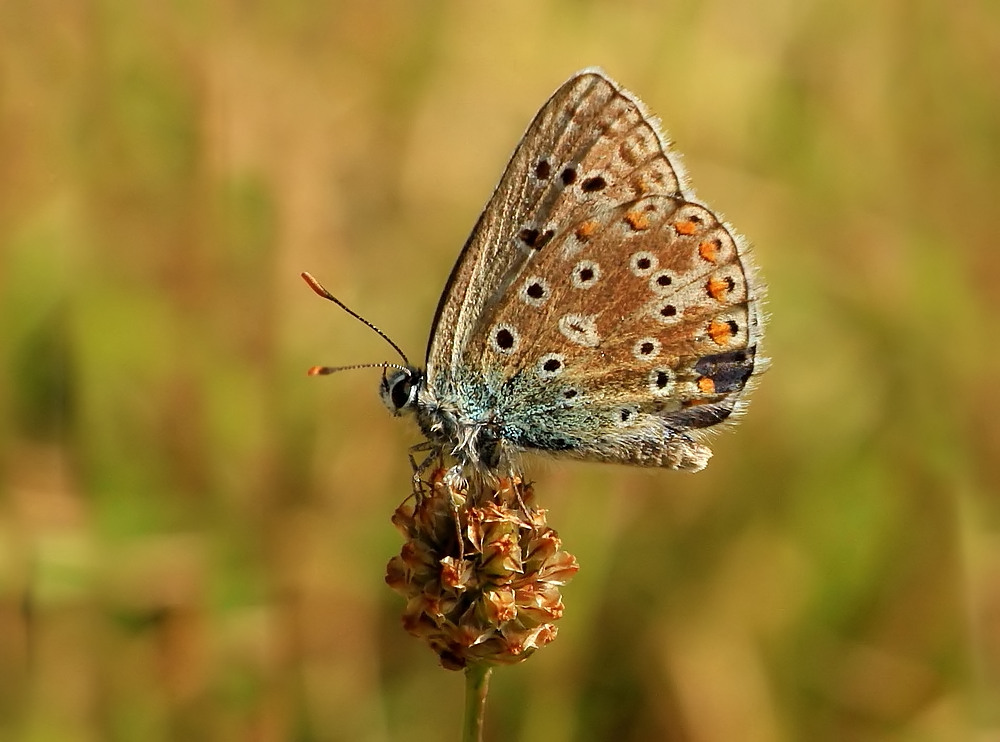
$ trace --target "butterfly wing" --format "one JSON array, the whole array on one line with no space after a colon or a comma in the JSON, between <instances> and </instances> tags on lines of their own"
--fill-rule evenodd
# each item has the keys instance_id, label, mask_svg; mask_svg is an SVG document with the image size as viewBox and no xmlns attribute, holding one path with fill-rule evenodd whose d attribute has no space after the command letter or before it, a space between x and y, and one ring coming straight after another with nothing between
<instances>
[{"instance_id":1,"label":"butterfly wing","mask_svg":"<svg viewBox=\"0 0 1000 742\"><path fill-rule=\"evenodd\" d=\"M745 244L709 210L683 194L679 174L656 128L638 101L599 73L588 70L565 83L537 114L455 267L440 308L429 350L429 377L444 396L475 407L468 416L496 425L495 438L514 446L589 459L697 470L705 465L711 452L689 435L723 421L739 409L748 380L759 367L756 350L761 333L758 289L751 278Z\"/></svg>"},{"instance_id":2,"label":"butterfly wing","mask_svg":"<svg viewBox=\"0 0 1000 742\"><path fill-rule=\"evenodd\" d=\"M587 459L698 469L708 461L709 451L690 437L723 421L741 408L748 382L759 366L757 348L761 334L758 291L748 276L738 238L706 208L678 197L646 196L612 208L592 212L553 239L550 251L531 262L484 319L484 330L470 344L464 366L495 374L497 417L507 425L502 437L523 448L537 448Z\"/></svg>"},{"instance_id":3,"label":"butterfly wing","mask_svg":"<svg viewBox=\"0 0 1000 742\"><path fill-rule=\"evenodd\" d=\"M481 330L486 309L500 301L514 277L551 241L562 223L585 204L619 202L642 192L679 193L679 179L667 158L655 156L663 152L659 136L637 103L597 70L586 70L575 75L555 92L533 119L462 251L445 288L432 327L427 354L427 373L430 380L460 366L470 340ZM609 137L620 140L619 153L609 152L601 142ZM593 177L625 175L602 189Z\"/></svg>"}]
</instances>

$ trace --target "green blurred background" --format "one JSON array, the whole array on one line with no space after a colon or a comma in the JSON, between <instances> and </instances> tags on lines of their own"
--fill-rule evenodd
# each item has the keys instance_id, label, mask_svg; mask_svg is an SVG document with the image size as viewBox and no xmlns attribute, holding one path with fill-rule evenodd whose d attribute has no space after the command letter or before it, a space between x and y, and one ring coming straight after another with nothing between
<instances>
[{"instance_id":1,"label":"green blurred background","mask_svg":"<svg viewBox=\"0 0 1000 742\"><path fill-rule=\"evenodd\" d=\"M488 718L490 740L995 740L1000 734L1000 366L994 322L1000 302L1000 11L996 4L846 0L547 2L71 2L0 1L0 740L457 740L462 683L398 625L403 601L383 584L384 567L401 543L388 518L410 488L406 448L420 439L413 425L392 420L377 399L377 370L307 379L307 366L395 359L380 339L309 291L297 274L308 269L419 359L438 296L459 249L534 110L577 68L598 64L645 100L677 143L699 192L752 240L770 291L767 353L774 359L742 424L718 436L711 466L697 476L550 461L533 469L537 493L582 569L567 589L559 639L523 665L495 673Z\"/></svg>"}]
</instances>

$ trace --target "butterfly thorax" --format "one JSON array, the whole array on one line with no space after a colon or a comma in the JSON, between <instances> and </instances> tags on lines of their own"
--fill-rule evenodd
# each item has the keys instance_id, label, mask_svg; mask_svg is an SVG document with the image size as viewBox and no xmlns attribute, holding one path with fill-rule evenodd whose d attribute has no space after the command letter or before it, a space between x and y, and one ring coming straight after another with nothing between
<instances>
[{"instance_id":1,"label":"butterfly thorax","mask_svg":"<svg viewBox=\"0 0 1000 742\"><path fill-rule=\"evenodd\" d=\"M462 463L474 467L494 470L500 467L503 456L503 425L495 407L479 397L480 404L470 408L459 403L468 397L458 394L449 394L447 388L438 390L428 384L425 371L414 367L407 367L385 377L381 383L380 394L385 405L395 415L414 414L421 430L432 447L448 452Z\"/></svg>"}]
</instances>

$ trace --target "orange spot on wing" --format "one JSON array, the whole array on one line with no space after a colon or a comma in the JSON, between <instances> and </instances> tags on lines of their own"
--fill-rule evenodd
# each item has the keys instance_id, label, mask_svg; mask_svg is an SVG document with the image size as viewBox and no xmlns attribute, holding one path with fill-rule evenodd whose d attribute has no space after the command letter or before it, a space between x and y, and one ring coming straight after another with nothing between
<instances>
[{"instance_id":1,"label":"orange spot on wing","mask_svg":"<svg viewBox=\"0 0 1000 742\"><path fill-rule=\"evenodd\" d=\"M628 211L624 218L632 229L637 230L645 230L649 228L650 224L648 216L644 213L636 211Z\"/></svg>"},{"instance_id":2,"label":"orange spot on wing","mask_svg":"<svg viewBox=\"0 0 1000 742\"><path fill-rule=\"evenodd\" d=\"M713 320L709 325L708 332L711 337L717 344L722 345L733 335L733 330L731 325L727 322L717 320Z\"/></svg>"},{"instance_id":3,"label":"orange spot on wing","mask_svg":"<svg viewBox=\"0 0 1000 742\"><path fill-rule=\"evenodd\" d=\"M576 236L580 241L585 241L591 237L597 230L599 226L598 222L594 220L589 220L579 225L575 231Z\"/></svg>"},{"instance_id":4,"label":"orange spot on wing","mask_svg":"<svg viewBox=\"0 0 1000 742\"><path fill-rule=\"evenodd\" d=\"M697 380L697 385L702 392L706 394L713 394L715 391L715 381L709 377L702 377Z\"/></svg>"},{"instance_id":5,"label":"orange spot on wing","mask_svg":"<svg viewBox=\"0 0 1000 742\"><path fill-rule=\"evenodd\" d=\"M673 224L674 228L677 233L683 235L693 235L697 228L696 223L689 220L676 222Z\"/></svg>"},{"instance_id":6,"label":"orange spot on wing","mask_svg":"<svg viewBox=\"0 0 1000 742\"><path fill-rule=\"evenodd\" d=\"M718 247L714 241L704 241L699 245L698 250L701 257L705 260L711 263L715 263L717 261L718 253Z\"/></svg>"},{"instance_id":7,"label":"orange spot on wing","mask_svg":"<svg viewBox=\"0 0 1000 742\"><path fill-rule=\"evenodd\" d=\"M713 277L709 279L706 287L709 294L712 298L718 301L723 301L730 288L730 284L726 280Z\"/></svg>"}]
</instances>

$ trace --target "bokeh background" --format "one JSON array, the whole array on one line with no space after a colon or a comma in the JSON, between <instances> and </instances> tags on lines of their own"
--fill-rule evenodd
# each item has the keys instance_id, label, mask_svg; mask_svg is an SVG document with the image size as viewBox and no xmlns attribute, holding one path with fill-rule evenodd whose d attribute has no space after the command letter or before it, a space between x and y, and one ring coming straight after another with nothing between
<instances>
[{"instance_id":1,"label":"bokeh background","mask_svg":"<svg viewBox=\"0 0 1000 742\"><path fill-rule=\"evenodd\" d=\"M1000 301L1000 12L989 2L810 0L411 2L151 2L2 0L0 21L0 739L25 740L457 740L463 679L400 629L401 599L383 584L385 564L401 543L388 518L409 490L408 446L420 440L414 427L389 417L376 396L377 370L307 379L307 366L395 359L378 337L311 293L297 275L308 269L418 358L449 269L527 122L550 93L577 68L598 64L648 102L681 150L698 192L749 236L770 289L767 353L774 359L742 424L717 436L713 463L698 476L549 461L532 469L538 495L582 570L567 588L559 639L522 665L495 673L488 714L489 740L992 740L1000 738L1000 358L996 322Z\"/></svg>"}]
</instances>

